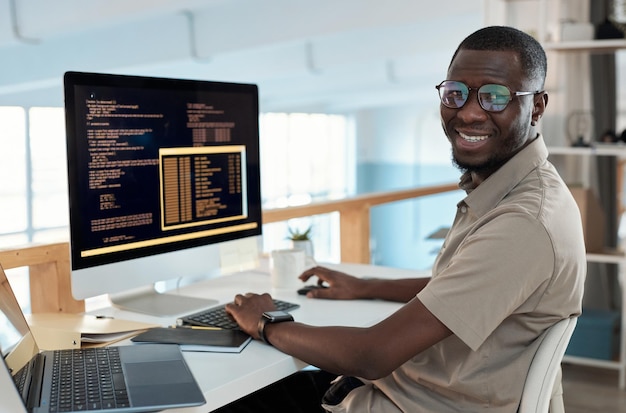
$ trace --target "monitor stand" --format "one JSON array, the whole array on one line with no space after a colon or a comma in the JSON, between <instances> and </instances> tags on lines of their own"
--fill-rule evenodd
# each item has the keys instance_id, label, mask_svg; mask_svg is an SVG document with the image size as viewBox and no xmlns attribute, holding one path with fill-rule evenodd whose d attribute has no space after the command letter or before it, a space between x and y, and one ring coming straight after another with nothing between
<instances>
[{"instance_id":1,"label":"monitor stand","mask_svg":"<svg viewBox=\"0 0 626 413\"><path fill-rule=\"evenodd\" d=\"M121 309L160 317L166 317L193 313L218 304L218 301L213 299L192 297L170 293L160 293L152 286L110 295L110 299L113 305Z\"/></svg>"}]
</instances>

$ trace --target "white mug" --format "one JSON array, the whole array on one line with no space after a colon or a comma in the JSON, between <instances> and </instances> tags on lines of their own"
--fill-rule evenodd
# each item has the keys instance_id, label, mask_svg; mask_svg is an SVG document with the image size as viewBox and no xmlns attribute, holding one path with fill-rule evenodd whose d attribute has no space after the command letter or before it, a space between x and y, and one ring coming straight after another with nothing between
<instances>
[{"instance_id":1,"label":"white mug","mask_svg":"<svg viewBox=\"0 0 626 413\"><path fill-rule=\"evenodd\" d=\"M304 272L307 266L307 258L304 250L298 249L282 249L272 251L270 255L270 274L272 287L276 289L294 289L299 287L302 283L297 277Z\"/></svg>"}]
</instances>

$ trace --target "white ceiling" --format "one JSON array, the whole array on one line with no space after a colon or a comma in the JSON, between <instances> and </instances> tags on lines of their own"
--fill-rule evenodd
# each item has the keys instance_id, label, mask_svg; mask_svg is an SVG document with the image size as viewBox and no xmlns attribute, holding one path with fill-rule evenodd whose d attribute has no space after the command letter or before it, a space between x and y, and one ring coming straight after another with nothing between
<instances>
[{"instance_id":1,"label":"white ceiling","mask_svg":"<svg viewBox=\"0 0 626 413\"><path fill-rule=\"evenodd\" d=\"M429 0L315 0L0 0L0 105L63 105L62 76L65 71L86 71L254 83L259 85L262 110L303 110L332 112L398 104L417 103L435 93L434 85L443 79L452 53L462 38L483 24L483 0L451 0L440 2Z\"/></svg>"}]
</instances>

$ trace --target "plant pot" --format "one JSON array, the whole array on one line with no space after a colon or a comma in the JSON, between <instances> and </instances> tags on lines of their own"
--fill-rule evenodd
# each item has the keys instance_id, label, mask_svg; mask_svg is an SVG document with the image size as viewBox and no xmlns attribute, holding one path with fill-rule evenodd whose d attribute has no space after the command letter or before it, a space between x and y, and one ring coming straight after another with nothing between
<instances>
[{"instance_id":1,"label":"plant pot","mask_svg":"<svg viewBox=\"0 0 626 413\"><path fill-rule=\"evenodd\" d=\"M305 255L310 258L314 258L314 252L313 245L311 240L291 240L292 246L292 248L296 249L300 249L305 251Z\"/></svg>"}]
</instances>

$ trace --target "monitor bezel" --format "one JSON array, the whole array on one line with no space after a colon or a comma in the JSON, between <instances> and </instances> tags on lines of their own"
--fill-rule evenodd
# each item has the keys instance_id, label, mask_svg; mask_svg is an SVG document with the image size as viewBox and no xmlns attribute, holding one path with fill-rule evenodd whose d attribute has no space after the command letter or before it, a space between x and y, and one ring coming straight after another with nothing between
<instances>
[{"instance_id":1,"label":"monitor bezel","mask_svg":"<svg viewBox=\"0 0 626 413\"><path fill-rule=\"evenodd\" d=\"M83 72L70 72L65 73L64 82L66 117L68 183L70 227L70 261L71 271L90 270L85 273L98 273L97 267L113 268L116 263L125 262L123 268L131 268L133 259L145 263L149 257L162 255L169 256L177 251L186 250L191 251L232 240L262 236L261 192L260 187L260 152L258 131L259 121L258 87L253 84L208 81L202 80L180 79ZM79 184L77 157L81 155L76 141L84 137L78 136L75 115L77 107L73 89L78 86L121 87L172 90L214 92L245 93L252 96L256 123L252 129L256 135L251 137L256 146L247 149L246 157L247 163L246 168L248 191L247 197L248 221L258 223L253 228L230 233L218 234L206 237L179 241L127 251L120 251L112 254L87 257L81 257L82 241L81 230L78 224L81 206L80 193L77 189ZM113 285L101 293L117 292L122 290ZM134 287L139 287L146 281L142 279ZM168 278L157 277L153 281L161 281ZM83 294L79 294L80 298L86 298Z\"/></svg>"}]
</instances>

